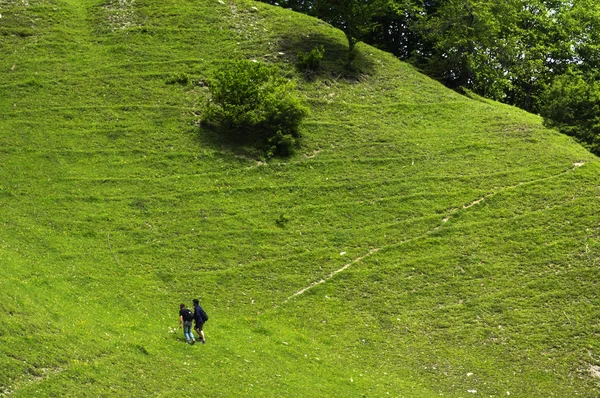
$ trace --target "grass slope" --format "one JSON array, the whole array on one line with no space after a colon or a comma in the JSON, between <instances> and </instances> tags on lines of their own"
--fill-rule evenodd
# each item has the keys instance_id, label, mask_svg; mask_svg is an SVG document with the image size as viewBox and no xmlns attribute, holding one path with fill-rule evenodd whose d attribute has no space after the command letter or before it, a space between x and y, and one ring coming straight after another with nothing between
<instances>
[{"instance_id":1,"label":"grass slope","mask_svg":"<svg viewBox=\"0 0 600 398\"><path fill-rule=\"evenodd\" d=\"M598 396L600 389L590 370L600 364L598 292L600 162L570 139L543 128L539 118L507 106L454 94L383 52L359 45L361 74L351 79L340 77L345 37L324 23L288 11L246 1L178 0L0 0L0 343L0 395L13 396L377 396L413 397L518 396L535 397ZM299 153L291 159L257 163L242 150L224 146L194 124L208 93L202 83L223 60L238 57L274 62L295 79L313 112L303 127L305 138ZM208 345L186 346L177 327L178 304L199 296L211 318L206 327ZM296 50L325 46L324 71L307 81L293 69Z\"/></svg>"}]
</instances>

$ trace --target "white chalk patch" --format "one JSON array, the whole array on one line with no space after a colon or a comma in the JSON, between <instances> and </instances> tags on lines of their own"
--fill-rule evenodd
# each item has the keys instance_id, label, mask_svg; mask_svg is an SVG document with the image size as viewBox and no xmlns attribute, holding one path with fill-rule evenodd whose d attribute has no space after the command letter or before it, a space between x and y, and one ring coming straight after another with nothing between
<instances>
[{"instance_id":1,"label":"white chalk patch","mask_svg":"<svg viewBox=\"0 0 600 398\"><path fill-rule=\"evenodd\" d=\"M600 366L592 365L591 364L588 370L592 377L596 378L600 378Z\"/></svg>"}]
</instances>

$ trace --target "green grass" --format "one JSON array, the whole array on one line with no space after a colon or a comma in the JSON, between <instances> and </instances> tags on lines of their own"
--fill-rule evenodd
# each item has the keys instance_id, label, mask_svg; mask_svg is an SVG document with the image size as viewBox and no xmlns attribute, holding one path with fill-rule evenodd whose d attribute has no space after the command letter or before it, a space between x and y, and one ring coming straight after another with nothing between
<instances>
[{"instance_id":1,"label":"green grass","mask_svg":"<svg viewBox=\"0 0 600 398\"><path fill-rule=\"evenodd\" d=\"M250 1L194 1L0 0L0 305L0 395L15 396L313 396L422 397L447 396L597 397L600 389L588 369L600 364L598 293L600 162L569 138L544 128L539 117L507 106L450 92L384 52L359 44L358 73L343 75L345 36L320 21ZM303 126L303 144L294 158L258 162L243 148L228 147L196 124L208 94L204 83L225 59L248 58L278 64L287 76L298 80L300 92L312 111ZM187 346L177 325L178 304L198 296L211 318L205 328L209 344ZM308 81L295 67L295 53L321 44L326 48L321 72Z\"/></svg>"}]
</instances>

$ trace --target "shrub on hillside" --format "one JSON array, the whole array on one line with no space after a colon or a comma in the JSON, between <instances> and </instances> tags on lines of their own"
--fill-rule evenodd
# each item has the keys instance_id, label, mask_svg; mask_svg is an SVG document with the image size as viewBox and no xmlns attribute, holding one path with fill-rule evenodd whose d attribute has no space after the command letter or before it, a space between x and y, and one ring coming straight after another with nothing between
<instances>
[{"instance_id":1,"label":"shrub on hillside","mask_svg":"<svg viewBox=\"0 0 600 398\"><path fill-rule=\"evenodd\" d=\"M569 73L557 78L554 82L544 93L541 97L541 106L540 113L545 119L546 124L576 138L593 153L600 156L600 83L594 78L586 77L579 73Z\"/></svg>"},{"instance_id":2,"label":"shrub on hillside","mask_svg":"<svg viewBox=\"0 0 600 398\"><path fill-rule=\"evenodd\" d=\"M309 53L305 53L302 51L298 52L297 57L297 65L300 70L307 71L315 71L320 68L320 64L325 52L323 45L313 48Z\"/></svg>"},{"instance_id":3,"label":"shrub on hillside","mask_svg":"<svg viewBox=\"0 0 600 398\"><path fill-rule=\"evenodd\" d=\"M294 93L295 85L291 80L282 77L278 68L261 63L243 60L229 62L219 70L209 84L211 98L204 113L203 121L218 128L220 132L227 134L241 144L252 143L260 146L268 157L275 155L287 156L291 154L300 137L299 127L302 120L309 112Z\"/></svg>"}]
</instances>

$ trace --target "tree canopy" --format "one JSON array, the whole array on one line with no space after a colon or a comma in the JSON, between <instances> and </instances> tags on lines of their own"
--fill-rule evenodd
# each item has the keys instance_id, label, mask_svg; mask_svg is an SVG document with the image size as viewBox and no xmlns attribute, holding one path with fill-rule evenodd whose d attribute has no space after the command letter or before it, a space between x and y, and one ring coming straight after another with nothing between
<instances>
[{"instance_id":1,"label":"tree canopy","mask_svg":"<svg viewBox=\"0 0 600 398\"><path fill-rule=\"evenodd\" d=\"M582 79L590 84L597 80L596 70L600 61L600 4L595 0L318 0L262 0L269 3L282 5L320 18L345 32L349 45L349 63L352 59L354 45L361 40L386 50L411 63L427 74L453 89L466 88L482 96L514 105L539 114L543 108L546 118L553 114L540 100L550 98L558 85L574 73L579 73Z\"/></svg>"}]
</instances>

